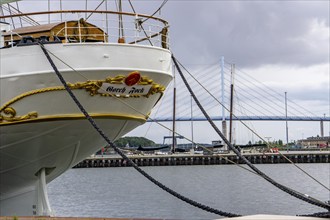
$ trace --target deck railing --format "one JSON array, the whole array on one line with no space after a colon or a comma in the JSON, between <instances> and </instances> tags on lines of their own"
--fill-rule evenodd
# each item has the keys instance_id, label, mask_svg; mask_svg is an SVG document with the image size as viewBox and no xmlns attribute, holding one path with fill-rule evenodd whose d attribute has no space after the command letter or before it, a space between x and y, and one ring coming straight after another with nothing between
<instances>
[{"instance_id":1,"label":"deck railing","mask_svg":"<svg viewBox=\"0 0 330 220\"><path fill-rule=\"evenodd\" d=\"M52 23L58 23L65 22L65 26L59 32L52 34L55 36L64 35L64 43L82 43L91 36L100 36L100 33L96 34L91 30L97 28L102 29L102 42L136 44L141 44L165 48L169 48L168 27L169 29L168 23L164 20L156 17L140 14L123 12L107 11L81 10L62 10L60 11L34 12L29 13L0 16L0 20L5 21L11 24L11 32L7 33L15 34L15 29L12 27L29 27L37 26L36 22L40 25ZM95 27L88 27L81 25L81 19L89 23L95 25ZM68 21L77 21L77 27L70 27L66 25ZM30 20L37 21L33 23L26 22ZM72 28L76 29L73 35ZM47 17L52 16L52 19L47 19ZM9 40L14 41L13 36ZM28 19L20 19L23 18L30 18Z\"/></svg>"}]
</instances>

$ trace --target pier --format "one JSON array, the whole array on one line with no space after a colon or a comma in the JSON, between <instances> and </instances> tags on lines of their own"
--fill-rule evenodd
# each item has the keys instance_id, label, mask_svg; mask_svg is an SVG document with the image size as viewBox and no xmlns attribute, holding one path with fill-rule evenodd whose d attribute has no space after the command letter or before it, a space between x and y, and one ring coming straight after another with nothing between
<instances>
[{"instance_id":1,"label":"pier","mask_svg":"<svg viewBox=\"0 0 330 220\"><path fill-rule=\"evenodd\" d=\"M239 159L239 157L232 153L226 154L203 155L199 154L181 154L159 155L152 154L148 155L129 155L128 157L132 160L139 166L174 166L197 165L227 165L236 163L239 164L243 164L243 161ZM242 154L253 164L268 164L291 163L284 157L286 157L294 163L330 163L330 151L292 151L286 152L276 153L246 153ZM106 155L104 156L90 157L77 164L74 168L113 167L128 167L129 163L118 155Z\"/></svg>"}]
</instances>

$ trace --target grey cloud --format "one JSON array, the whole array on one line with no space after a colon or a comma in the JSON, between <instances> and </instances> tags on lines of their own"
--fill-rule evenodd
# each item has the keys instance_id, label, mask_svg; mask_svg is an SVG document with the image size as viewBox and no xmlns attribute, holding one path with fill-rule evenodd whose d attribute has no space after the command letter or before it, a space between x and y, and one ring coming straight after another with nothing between
<instances>
[{"instance_id":1,"label":"grey cloud","mask_svg":"<svg viewBox=\"0 0 330 220\"><path fill-rule=\"evenodd\" d=\"M207 63L215 63L223 54L228 61L235 63L242 68L247 67L251 68L269 64L279 64L305 66L329 62L329 43L326 39L322 41L317 40L318 35L307 39L306 35L311 31L309 25L313 20L325 24L329 30L330 1L211 1L169 0L158 16L163 17L170 22L171 49L177 57L184 63L192 64ZM138 1L131 1L138 13L151 14L160 6L163 1ZM45 2L38 0L32 0L26 6L32 11L39 7L47 9ZM63 1L63 5L67 7L85 7L85 1L74 0L70 1ZM115 4L113 0L108 0L109 10L115 10ZM95 7L102 1L89 1L88 6ZM124 1L124 10L132 11L128 2ZM59 7L59 1L53 0L52 9ZM31 2L35 6L31 10Z\"/></svg>"},{"instance_id":2,"label":"grey cloud","mask_svg":"<svg viewBox=\"0 0 330 220\"><path fill-rule=\"evenodd\" d=\"M268 1L266 2L258 1L171 1L166 6L166 17L171 22L172 49L177 56L188 63L195 63L208 62L211 60L216 60L222 55L243 67L255 67L266 64L284 64L307 65L329 62L329 44L323 45L315 39L310 39L307 41L303 38L310 31L309 26L313 19L319 22L324 22L329 28L329 2L325 1ZM309 46L313 43L313 47Z\"/></svg>"}]
</instances>

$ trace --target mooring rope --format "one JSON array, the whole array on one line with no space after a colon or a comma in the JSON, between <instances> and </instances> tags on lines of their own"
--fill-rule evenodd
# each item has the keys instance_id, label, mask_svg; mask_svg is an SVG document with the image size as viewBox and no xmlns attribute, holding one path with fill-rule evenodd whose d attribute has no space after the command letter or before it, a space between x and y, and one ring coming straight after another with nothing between
<instances>
[{"instance_id":1,"label":"mooring rope","mask_svg":"<svg viewBox=\"0 0 330 220\"><path fill-rule=\"evenodd\" d=\"M170 128L167 127L151 117L151 116L145 114L137 109L133 106L117 97L112 97L117 99L117 101L118 101L130 108L136 112L147 117L148 117L148 119L157 124L163 128L171 132L174 132L175 134L176 135L181 136L186 140L199 147L201 147L205 150L211 152L211 150L198 143L195 142L184 135L175 131L174 131ZM79 72L77 71L71 66L67 63L65 62L53 53L50 51L46 49L49 54L50 54L62 63L68 67L73 71L81 76L87 80L89 80L89 79ZM256 175L258 175L253 171L229 159L225 156L220 155L222 154L217 154L217 156L225 160L230 163L235 165L243 169ZM102 90L105 92L107 91L101 87L98 88ZM162 98L161 102L163 100Z\"/></svg>"},{"instance_id":2,"label":"mooring rope","mask_svg":"<svg viewBox=\"0 0 330 220\"><path fill-rule=\"evenodd\" d=\"M326 212L319 212L311 214L299 215L296 216L311 217L316 217L330 219L330 211Z\"/></svg>"},{"instance_id":3,"label":"mooring rope","mask_svg":"<svg viewBox=\"0 0 330 220\"><path fill-rule=\"evenodd\" d=\"M72 91L61 74L58 70L52 59L49 55L46 49L40 41L39 44L47 59L61 82L70 96L83 114L84 114L86 118L94 128L104 139L113 149L135 169L141 174L153 183L165 191L179 199L191 205L206 211L223 216L228 217L238 217L242 215L222 211L205 205L204 205L186 197L171 189L166 186L155 179L143 170L129 158L117 147L114 144L107 136L99 127L94 120L88 113L73 93Z\"/></svg>"},{"instance_id":4,"label":"mooring rope","mask_svg":"<svg viewBox=\"0 0 330 220\"><path fill-rule=\"evenodd\" d=\"M213 128L222 139L233 152L241 159L253 170L259 175L272 184L283 191L301 200L309 203L326 209L330 212L330 205L309 196L296 191L277 182L261 171L257 168L245 157L233 146L218 128L210 117L205 110L195 95L183 74L177 61L175 57L172 54L172 59L185 85L188 90L201 111L208 121Z\"/></svg>"},{"instance_id":5,"label":"mooring rope","mask_svg":"<svg viewBox=\"0 0 330 220\"><path fill-rule=\"evenodd\" d=\"M48 60L53 68L55 72L67 91L85 116L92 125L98 132L115 151L132 166L140 173L156 185L167 192L179 199L189 204L206 211L223 216L228 217L232 217L241 216L241 215L225 212L215 209L199 203L188 198L170 189L161 183L156 180L140 168L118 148L117 148L96 124L94 120L89 115L80 103L67 85L66 82L60 73L52 60L43 44L39 43ZM291 189L286 187L288 189L295 194L296 194L300 197L294 196L301 199L312 204L325 208L329 210L330 205L325 205L320 201L308 196L295 191ZM329 212L324 212L322 213L316 213L308 215L299 215L302 216L328 217L329 217ZM176 59L173 56L172 59ZM281 189L284 191L286 189Z\"/></svg>"},{"instance_id":6,"label":"mooring rope","mask_svg":"<svg viewBox=\"0 0 330 220\"><path fill-rule=\"evenodd\" d=\"M279 151L277 153L283 157L286 160L302 172L309 177L314 181L327 190L330 191L330 188L322 183L310 174L295 163L291 160L285 155ZM214 100L222 106L225 110L229 112L229 109L222 103L206 88L180 63L177 59L177 61L186 72L203 88ZM237 116L234 113L233 116L234 117L245 127L249 130L260 139L266 143L268 148L270 148L271 147L269 143L256 132L255 129L250 128L246 123L241 120L239 120Z\"/></svg>"}]
</instances>

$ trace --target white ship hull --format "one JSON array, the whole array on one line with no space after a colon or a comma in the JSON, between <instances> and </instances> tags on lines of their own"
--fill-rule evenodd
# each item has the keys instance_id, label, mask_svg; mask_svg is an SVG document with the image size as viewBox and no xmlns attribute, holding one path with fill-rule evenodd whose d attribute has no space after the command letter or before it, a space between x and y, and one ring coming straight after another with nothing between
<instances>
[{"instance_id":1,"label":"white ship hull","mask_svg":"<svg viewBox=\"0 0 330 220\"><path fill-rule=\"evenodd\" d=\"M64 89L38 44L29 46L0 49L1 61L1 69L0 150L0 216L39 215L49 215L49 208L45 207L45 201L39 201L46 198L38 195L43 193L39 183L43 178L37 175L41 170L45 170L45 179L48 183L79 162L105 145L104 141L89 123L68 94ZM160 98L164 89L172 79L171 66L171 55L168 50L155 47L121 44L98 43L68 44L59 43L45 45L60 72L69 84L73 92L100 127L111 140L117 139L145 122L152 108ZM133 72L140 74L144 82L134 86L126 85L123 81ZM99 88L95 89L95 84L101 85L103 91ZM139 89L133 93L128 93L135 87ZM106 88L112 88L105 92Z\"/></svg>"}]
</instances>

